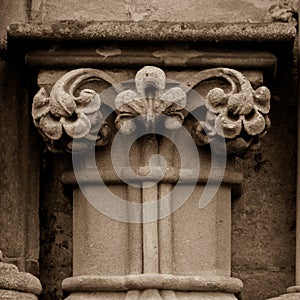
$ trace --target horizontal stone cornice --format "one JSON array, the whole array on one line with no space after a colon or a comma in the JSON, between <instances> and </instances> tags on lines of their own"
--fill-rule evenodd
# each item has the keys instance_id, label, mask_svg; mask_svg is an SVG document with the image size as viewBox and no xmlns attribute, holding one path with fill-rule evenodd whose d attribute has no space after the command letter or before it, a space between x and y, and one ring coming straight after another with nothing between
<instances>
[{"instance_id":1,"label":"horizontal stone cornice","mask_svg":"<svg viewBox=\"0 0 300 300\"><path fill-rule=\"evenodd\" d=\"M60 21L49 23L17 23L11 24L8 28L8 39L15 39L63 41L99 41L103 40L107 41L111 40L124 41L156 41L160 42L164 41L195 42L230 42L234 41L255 42L285 42L292 41L296 35L296 29L293 23L272 22L260 23L212 23L190 22L161 22L155 21L125 22L111 21L107 22L85 21L71 21Z\"/></svg>"}]
</instances>

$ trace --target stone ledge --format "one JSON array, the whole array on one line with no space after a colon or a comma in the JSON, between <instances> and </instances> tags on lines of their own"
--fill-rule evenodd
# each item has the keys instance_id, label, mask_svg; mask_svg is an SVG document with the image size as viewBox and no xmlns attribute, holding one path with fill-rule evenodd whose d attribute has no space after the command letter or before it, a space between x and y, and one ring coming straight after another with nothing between
<instances>
[{"instance_id":1,"label":"stone ledge","mask_svg":"<svg viewBox=\"0 0 300 300\"><path fill-rule=\"evenodd\" d=\"M99 184L103 181L103 184L116 184L118 185L124 183L121 178L119 178L115 171L107 170L101 171L101 178L98 170L87 169L79 173L80 172L76 172L76 177L73 171L66 172L62 174L62 182L67 185L72 185L77 184L78 181L83 184L91 184L95 183ZM160 169L151 178L146 176L142 178L144 179L158 181L161 183L176 183L180 179L182 182L182 184L188 184L196 180L198 184L202 184L206 183L210 175L211 170L202 169L200 175L196 174L193 170L182 170L174 168L167 168L166 173L162 178ZM233 186L240 185L243 181L243 176L241 173L232 171L225 171L224 175L222 178L222 185L228 185ZM122 174L127 181L134 182L139 182L135 174L132 173L131 169L128 168L123 170ZM221 178L217 177L215 178L211 178L211 184L215 183L218 184Z\"/></svg>"},{"instance_id":2,"label":"stone ledge","mask_svg":"<svg viewBox=\"0 0 300 300\"><path fill-rule=\"evenodd\" d=\"M49 23L14 23L9 26L7 31L8 35L8 39L18 39L48 41L85 41L89 42L94 41L108 40L127 41L146 41L169 42L175 41L182 42L232 42L236 41L253 42L285 42L292 41L296 36L297 31L294 25L290 23L272 22L274 23L209 23L187 22L160 22L156 21L130 22L122 22L112 21L108 22L84 21L60 21Z\"/></svg>"},{"instance_id":3,"label":"stone ledge","mask_svg":"<svg viewBox=\"0 0 300 300\"><path fill-rule=\"evenodd\" d=\"M268 70L274 74L276 69L277 59L275 55L271 53L262 51L252 52L254 51L245 51L223 50L222 52L209 50L199 50L194 47L153 47L147 46L146 50L140 47L130 48L108 46L108 47L81 49L64 50L60 49L31 51L26 56L26 63L31 66L36 67L73 67L85 67L104 66L108 67L112 66L129 67L151 65L169 67L190 67L212 68L222 66L226 66L229 68L247 68L264 70Z\"/></svg>"},{"instance_id":4,"label":"stone ledge","mask_svg":"<svg viewBox=\"0 0 300 300\"><path fill-rule=\"evenodd\" d=\"M139 290L150 289L184 291L213 292L218 292L235 293L240 292L243 286L242 282L238 279L229 277L215 276L179 276L167 274L142 274L138 275L116 276L91 276L85 275L67 278L63 281L62 285L64 290L70 292L94 292Z\"/></svg>"}]
</instances>

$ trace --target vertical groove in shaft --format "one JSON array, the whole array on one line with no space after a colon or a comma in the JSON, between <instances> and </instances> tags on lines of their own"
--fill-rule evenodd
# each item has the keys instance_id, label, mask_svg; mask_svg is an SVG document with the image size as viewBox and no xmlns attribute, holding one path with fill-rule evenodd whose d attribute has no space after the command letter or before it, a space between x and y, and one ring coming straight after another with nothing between
<instances>
[{"instance_id":1,"label":"vertical groove in shaft","mask_svg":"<svg viewBox=\"0 0 300 300\"><path fill-rule=\"evenodd\" d=\"M140 212L139 223L134 223L129 220L134 220L134 214L135 212L131 210L131 207L128 207L128 214L129 218L128 229L128 268L130 274L143 274L143 247L142 224L142 212ZM130 146L129 160L126 159L126 155L123 159L124 161L123 165L132 168L134 171L140 163L140 159L141 151L137 142L132 145L127 145L127 149ZM141 188L139 187L128 184L127 187L127 199L128 203L142 203L142 197ZM124 136L124 143L129 143L129 142ZM123 149L119 150L123 153Z\"/></svg>"},{"instance_id":2,"label":"vertical groove in shaft","mask_svg":"<svg viewBox=\"0 0 300 300\"><path fill-rule=\"evenodd\" d=\"M158 233L159 237L159 261L160 273L165 274L172 274L173 270L173 259L172 236L172 227L171 206L171 202L169 202L170 206L168 207L170 214L163 219L159 220L159 226L158 224L159 231ZM172 188L172 184L161 184L159 188L159 198L166 196L170 194Z\"/></svg>"},{"instance_id":3,"label":"vertical groove in shaft","mask_svg":"<svg viewBox=\"0 0 300 300\"><path fill-rule=\"evenodd\" d=\"M152 222L143 223L143 273L158 273L159 269L158 262L158 235L157 220ZM142 138L142 152L143 150L142 166L149 166L151 156L158 153L158 147L156 139L156 136L152 134L153 135L147 135ZM158 191L157 185L147 187L147 182L144 182L142 186L143 215L144 218L149 212L144 204L148 202L152 202L157 206ZM157 218L158 209L157 209L150 213L156 214L156 216L152 216Z\"/></svg>"},{"instance_id":4,"label":"vertical groove in shaft","mask_svg":"<svg viewBox=\"0 0 300 300\"><path fill-rule=\"evenodd\" d=\"M143 270L143 245L142 226L141 222L139 223L134 223L128 222L128 240L129 262L129 274L142 274ZM127 188L128 201L133 202L141 202L141 189L128 185ZM130 218L131 211L129 209L128 213ZM140 220L142 221L142 215Z\"/></svg>"},{"instance_id":5,"label":"vertical groove in shaft","mask_svg":"<svg viewBox=\"0 0 300 300\"><path fill-rule=\"evenodd\" d=\"M168 197L168 206L164 208L164 214L168 213L166 218L161 219L159 218L158 228L159 228L158 234L159 238L159 261L160 273L167 274L172 274L173 270L173 252L172 243L173 235L171 210L172 212L171 202L171 198L170 194L172 189L172 184L159 184L159 200L163 197ZM159 152L165 159L168 167L173 165L173 158L174 146L170 140L163 138L160 147ZM162 207L159 207L159 212L162 213Z\"/></svg>"},{"instance_id":6,"label":"vertical groove in shaft","mask_svg":"<svg viewBox=\"0 0 300 300\"><path fill-rule=\"evenodd\" d=\"M147 223L143 223L143 252L144 260L143 258L144 268L144 273L158 273L159 269L158 262L158 234L157 221ZM143 194L143 203L151 202L157 200L157 186L154 186L150 188L143 188L142 192ZM143 205L143 215L145 215L149 212L145 211L146 208Z\"/></svg>"}]
</instances>

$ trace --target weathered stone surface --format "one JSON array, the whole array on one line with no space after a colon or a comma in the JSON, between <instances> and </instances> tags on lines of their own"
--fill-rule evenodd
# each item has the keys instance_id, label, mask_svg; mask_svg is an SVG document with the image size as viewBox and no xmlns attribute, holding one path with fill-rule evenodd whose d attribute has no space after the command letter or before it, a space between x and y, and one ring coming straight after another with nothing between
<instances>
[{"instance_id":1,"label":"weathered stone surface","mask_svg":"<svg viewBox=\"0 0 300 300\"><path fill-rule=\"evenodd\" d=\"M270 298L277 297L282 294L286 292L286 287L294 281L294 277L293 270L290 269L274 270L275 271L262 269L252 270L249 268L238 271L238 270L234 269L233 276L236 276L242 280L244 285L241 294L241 299L250 300L257 299L261 300L265 300Z\"/></svg>"},{"instance_id":2,"label":"weathered stone surface","mask_svg":"<svg viewBox=\"0 0 300 300\"><path fill-rule=\"evenodd\" d=\"M64 290L71 292L84 292L121 291L125 291L139 289L145 290L150 289L161 289L181 291L221 292L236 293L240 291L243 285L239 279L227 277L209 275L197 276L178 276L167 274L141 274L139 275L117 276L80 276L64 279L63 286Z\"/></svg>"},{"instance_id":3,"label":"weathered stone surface","mask_svg":"<svg viewBox=\"0 0 300 300\"><path fill-rule=\"evenodd\" d=\"M279 296L279 297L270 298L267 300L296 300L300 299L300 287L298 286L292 286L294 287L290 287L287 289L287 293Z\"/></svg>"},{"instance_id":4,"label":"weathered stone surface","mask_svg":"<svg viewBox=\"0 0 300 300\"><path fill-rule=\"evenodd\" d=\"M29 273L19 272L16 266L10 264L0 263L0 289L5 290L10 290L28 293L31 293L37 295L41 293L42 289L41 285L38 279Z\"/></svg>"},{"instance_id":5,"label":"weathered stone surface","mask_svg":"<svg viewBox=\"0 0 300 300\"><path fill-rule=\"evenodd\" d=\"M243 299L248 300L257 299L261 300L285 294L286 288L294 284L295 250L295 195L296 161L296 145L297 115L294 107L287 108L283 97L279 102L273 101L271 115L272 127L262 142L262 147L260 151L252 153L238 159L236 167L244 174L244 181L242 185L242 197L233 201L232 248L232 267L234 276L243 280L245 286L242 293ZM277 141L285 141L280 143Z\"/></svg>"},{"instance_id":6,"label":"weathered stone surface","mask_svg":"<svg viewBox=\"0 0 300 300\"><path fill-rule=\"evenodd\" d=\"M175 292L163 290L148 290L140 291L136 290L126 293L119 292L115 293L114 292L92 293L75 293L70 295L67 300L104 300L108 299L117 300L153 300L206 300L235 300L236 298L231 294L225 293L193 292L187 292L189 293L181 292Z\"/></svg>"},{"instance_id":7,"label":"weathered stone surface","mask_svg":"<svg viewBox=\"0 0 300 300\"><path fill-rule=\"evenodd\" d=\"M72 263L73 243L72 234L73 230L72 211L72 191L69 187L64 187L60 179L63 171L71 169L72 166L69 155L55 154L47 152L43 156L44 162L41 175L43 179L41 183L40 223L41 236L40 239L40 273L39 277L43 285L43 291L39 299L50 300L64 299L63 293L61 287L62 280L72 275Z\"/></svg>"},{"instance_id":8,"label":"weathered stone surface","mask_svg":"<svg viewBox=\"0 0 300 300\"><path fill-rule=\"evenodd\" d=\"M236 23L232 24L216 23L208 24L196 22L197 23L187 22L183 23L173 22L160 22L156 21L148 22L113 22L109 22L81 21L73 20L71 21L60 21L52 23L15 23L10 25L8 29L8 38L12 40L26 40L28 44L31 41L78 41L85 42L106 40L131 41L162 41L166 42L170 41L189 42L228 42L232 41L237 42L241 41L246 42L289 42L293 41L296 35L296 29L294 25L290 23Z\"/></svg>"},{"instance_id":9,"label":"weathered stone surface","mask_svg":"<svg viewBox=\"0 0 300 300\"><path fill-rule=\"evenodd\" d=\"M38 298L36 295L28 293L19 292L11 290L4 290L0 289L0 299L7 300L38 300Z\"/></svg>"},{"instance_id":10,"label":"weathered stone surface","mask_svg":"<svg viewBox=\"0 0 300 300\"><path fill-rule=\"evenodd\" d=\"M17 62L7 61L0 61L0 110L2 115L0 123L0 162L1 166L0 175L0 248L3 253L3 260L17 264L21 271L28 271L38 274L39 238L39 220L38 216L39 198L39 152L38 135L33 131L32 123L27 118L30 113L30 107L28 93L26 86L27 82L22 65Z\"/></svg>"},{"instance_id":11,"label":"weathered stone surface","mask_svg":"<svg viewBox=\"0 0 300 300\"><path fill-rule=\"evenodd\" d=\"M0 6L1 6L0 13L0 55L3 50L6 50L7 45L6 42L6 30L8 25L12 22L26 22L28 17L27 12L28 7L27 6L27 2L24 0L19 0L7 1L3 0L5 1L1 1Z\"/></svg>"},{"instance_id":12,"label":"weathered stone surface","mask_svg":"<svg viewBox=\"0 0 300 300\"><path fill-rule=\"evenodd\" d=\"M276 4L280 1L268 0L263 1L255 0L246 0L237 2L233 0L215 0L210 2L208 7L206 0L191 0L180 2L173 0L169 1L149 0L140 0L134 1L122 0L117 2L93 0L85 1L84 4L78 0L74 1L66 0L62 1L54 0L41 1L41 0L32 1L31 16L32 20L47 21L72 19L91 20L98 20L105 21L109 20L130 21L150 20L169 21L176 21L183 22L187 21L216 22L257 22L261 21L272 4Z\"/></svg>"}]
</instances>

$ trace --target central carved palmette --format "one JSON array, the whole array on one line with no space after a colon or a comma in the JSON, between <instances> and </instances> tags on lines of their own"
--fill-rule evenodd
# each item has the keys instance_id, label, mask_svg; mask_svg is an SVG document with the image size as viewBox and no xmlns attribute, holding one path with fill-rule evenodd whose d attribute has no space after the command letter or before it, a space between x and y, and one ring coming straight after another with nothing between
<instances>
[{"instance_id":1,"label":"central carved palmette","mask_svg":"<svg viewBox=\"0 0 300 300\"><path fill-rule=\"evenodd\" d=\"M119 93L115 100L116 110L118 116L116 119L116 126L124 134L129 134L136 130L136 126L135 117L140 117L146 128L147 129L154 128L157 122L157 117L160 115L164 115L170 117L165 122L165 127L170 130L179 128L184 120L184 114L182 112L186 105L186 93L179 87L173 87L166 90L166 77L164 72L159 68L148 66L137 72L135 79L136 91L130 90L126 90Z\"/></svg>"},{"instance_id":2,"label":"central carved palmette","mask_svg":"<svg viewBox=\"0 0 300 300\"><path fill-rule=\"evenodd\" d=\"M110 142L112 129L104 122L102 111L102 103L109 105L116 115L114 122L117 130L124 134L132 134L139 125L150 132L155 132L155 127L163 125L166 130L175 130L180 128L188 115L194 113L187 110L189 99L189 88L179 84L168 85L165 72L158 67L146 66L136 73L133 89L115 88L117 92L113 102L107 103L107 99L91 88L81 88L85 82L98 80L107 82L109 86L114 86L119 82L103 71L92 69L79 69L67 73L55 83L49 96L43 86L34 98L32 112L34 123L41 133L46 141L50 151L62 150L73 151L73 141L76 140L76 152L83 152L91 149L95 146L102 146ZM220 148L226 146L227 153L239 153L258 143L271 125L267 115L270 108L270 91L264 86L254 90L246 77L236 70L224 68L216 68L202 71L195 75L199 80L194 84L198 86L202 82L218 78L224 79L231 87L230 92L224 90L218 86L214 86L204 97L204 102L206 109L203 119L197 119L191 129L191 134L197 144L202 146L220 142ZM203 106L203 102L199 101L199 106ZM213 148L218 152L218 146Z\"/></svg>"}]
</instances>

